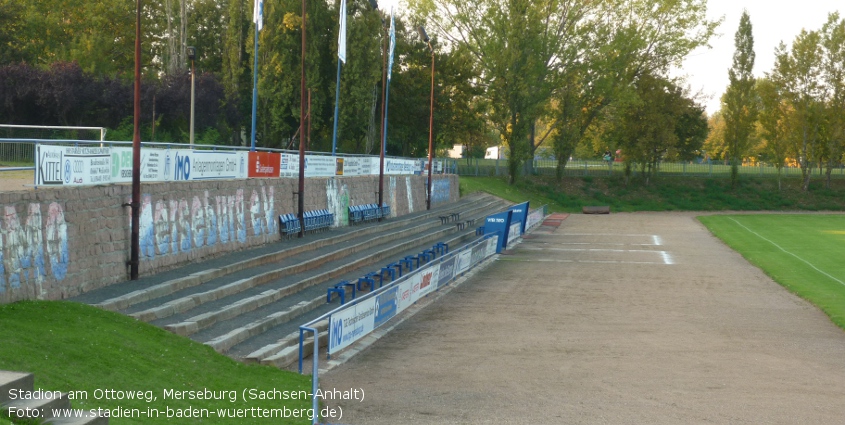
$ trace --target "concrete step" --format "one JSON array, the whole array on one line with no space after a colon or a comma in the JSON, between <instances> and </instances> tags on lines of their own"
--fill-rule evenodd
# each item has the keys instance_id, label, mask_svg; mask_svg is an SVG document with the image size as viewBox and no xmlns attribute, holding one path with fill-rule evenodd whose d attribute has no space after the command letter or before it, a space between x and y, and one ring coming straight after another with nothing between
<instances>
[{"instance_id":1,"label":"concrete step","mask_svg":"<svg viewBox=\"0 0 845 425\"><path fill-rule=\"evenodd\" d=\"M239 344L236 348L231 348L228 355L246 362L261 362L265 359L285 353L289 356L288 350L291 338L295 339L294 344L298 345L299 326L303 323L309 321L338 307L340 302L336 300L329 304L325 303L325 295L324 290L319 293L319 297L323 300L321 305L317 306L308 317L297 318L296 320L277 325L253 336ZM444 241L452 247L458 247L475 239L474 230L464 232ZM274 365L282 365L284 357L274 359ZM403 252L395 257L400 258L407 254Z\"/></svg>"},{"instance_id":2,"label":"concrete step","mask_svg":"<svg viewBox=\"0 0 845 425\"><path fill-rule=\"evenodd\" d=\"M71 411L71 405L66 394L56 391L36 391L34 387L34 375L31 373L0 371L0 406L3 412L11 418L13 422L54 424L59 425L108 425L108 418L94 415L88 410ZM80 412L80 417L76 417L76 412ZM63 411L54 411L54 409L59 410L68 409ZM68 416L62 413L70 413Z\"/></svg>"},{"instance_id":3,"label":"concrete step","mask_svg":"<svg viewBox=\"0 0 845 425\"><path fill-rule=\"evenodd\" d=\"M393 232L381 239L392 240L404 240L400 243L365 247L352 254L347 254L357 250L347 250L345 256L340 256L346 248L341 248L324 257L333 258L331 262L321 262L319 266L330 271L302 278L289 285L278 285L269 279L284 276L284 280L289 280L305 269L315 269L319 267L306 264L301 264L263 273L254 277L233 282L202 293L194 293L153 308L131 315L141 320L149 321L173 332L185 336L191 335L224 320L229 320L277 301L311 286L329 283L334 279L353 270L364 268L399 252L434 243L456 231L453 227L438 225L440 230L430 231L430 225L412 227L399 232ZM162 320L172 315L191 311L197 312L190 316L186 315L177 321L171 322ZM409 231L423 235L415 238L409 238ZM375 238L360 245L374 243ZM208 303L212 308L199 308ZM488 204L483 206L489 208Z\"/></svg>"},{"instance_id":4,"label":"concrete step","mask_svg":"<svg viewBox=\"0 0 845 425\"><path fill-rule=\"evenodd\" d=\"M401 227L413 222L435 217L446 209L460 208L491 199L490 195L474 195L454 203L439 207L426 212L390 219L384 222L352 227L344 227L342 232L327 232L320 235L309 235L309 240L303 240L296 243L282 242L276 251L232 263L222 267L207 268L139 289L135 282L113 285L110 291L101 292L124 292L119 295L98 299L97 294L89 294L83 297L79 297L81 302L87 302L98 307L113 311L125 310L134 305L171 294L177 291L203 284L219 277L228 275L237 271L256 267L265 264L278 262L289 257L328 246Z\"/></svg>"},{"instance_id":5,"label":"concrete step","mask_svg":"<svg viewBox=\"0 0 845 425\"><path fill-rule=\"evenodd\" d=\"M15 372L7 371L0 371L0 405L9 401L13 398L18 398L17 393L22 390L28 391L32 391L34 387L34 375L30 373ZM10 395L10 394L14 389L14 393Z\"/></svg>"}]
</instances>

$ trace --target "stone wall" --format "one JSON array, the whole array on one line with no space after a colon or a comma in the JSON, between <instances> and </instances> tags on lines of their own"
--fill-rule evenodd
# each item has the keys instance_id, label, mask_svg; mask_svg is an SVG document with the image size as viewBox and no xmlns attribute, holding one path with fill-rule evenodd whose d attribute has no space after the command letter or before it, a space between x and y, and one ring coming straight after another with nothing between
<instances>
[{"instance_id":1,"label":"stone wall","mask_svg":"<svg viewBox=\"0 0 845 425\"><path fill-rule=\"evenodd\" d=\"M36 190L0 193L0 204L3 214L0 218L0 303L29 299L63 299L128 279L130 250L130 209L124 205L131 200L131 185L122 185L58 188L40 188ZM147 275L230 252L281 241L277 216L286 213L297 213L297 201L293 194L298 188L297 179L251 179L232 181L143 183L140 234L140 275ZM360 177L310 178L306 180L305 210L328 209L335 213L337 226L347 226L347 206L377 203L378 176ZM384 203L390 205L395 217L425 209L425 176L384 176ZM431 205L459 199L458 177L454 175L434 176Z\"/></svg>"}]
</instances>

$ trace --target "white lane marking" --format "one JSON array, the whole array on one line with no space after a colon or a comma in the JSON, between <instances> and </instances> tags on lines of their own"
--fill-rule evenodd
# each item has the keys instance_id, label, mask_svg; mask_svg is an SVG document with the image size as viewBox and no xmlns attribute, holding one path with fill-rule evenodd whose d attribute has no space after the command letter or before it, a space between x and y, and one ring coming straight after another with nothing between
<instances>
[{"instance_id":1,"label":"white lane marking","mask_svg":"<svg viewBox=\"0 0 845 425\"><path fill-rule=\"evenodd\" d=\"M786 250L774 242L755 232L731 217L727 217L741 227L745 229L749 232L766 241L773 245L785 253L790 255L803 262L815 270L824 275L844 286L845 286L845 282L829 274L818 268L809 262L798 256Z\"/></svg>"},{"instance_id":2,"label":"white lane marking","mask_svg":"<svg viewBox=\"0 0 845 425\"><path fill-rule=\"evenodd\" d=\"M603 260L578 260L556 259L526 259L510 257L500 257L499 260L502 261L534 262L545 262L568 263L580 263L603 264L641 264L660 265L664 265L667 263L661 262L647 262L625 261Z\"/></svg>"},{"instance_id":3,"label":"white lane marking","mask_svg":"<svg viewBox=\"0 0 845 425\"><path fill-rule=\"evenodd\" d=\"M652 237L654 241L654 245L661 246L662 244L662 239L657 235L652 235Z\"/></svg>"},{"instance_id":4,"label":"white lane marking","mask_svg":"<svg viewBox=\"0 0 845 425\"><path fill-rule=\"evenodd\" d=\"M644 244L630 243L614 243L592 242L563 242L559 243L541 242L530 242L530 244L535 245L596 245L619 246L659 246L654 244Z\"/></svg>"},{"instance_id":5,"label":"white lane marking","mask_svg":"<svg viewBox=\"0 0 845 425\"><path fill-rule=\"evenodd\" d=\"M664 251L659 251L661 254L664 260L664 263L668 265L674 264L672 259L668 252Z\"/></svg>"},{"instance_id":6,"label":"white lane marking","mask_svg":"<svg viewBox=\"0 0 845 425\"><path fill-rule=\"evenodd\" d=\"M659 253L664 251L647 250L635 249L616 249L594 248L541 248L537 247L523 246L523 249L529 250L540 251L553 251L576 252L638 252Z\"/></svg>"},{"instance_id":7,"label":"white lane marking","mask_svg":"<svg viewBox=\"0 0 845 425\"><path fill-rule=\"evenodd\" d=\"M619 236L642 237L650 237L654 235L650 234L632 234L610 233L559 233L559 235L568 236Z\"/></svg>"}]
</instances>

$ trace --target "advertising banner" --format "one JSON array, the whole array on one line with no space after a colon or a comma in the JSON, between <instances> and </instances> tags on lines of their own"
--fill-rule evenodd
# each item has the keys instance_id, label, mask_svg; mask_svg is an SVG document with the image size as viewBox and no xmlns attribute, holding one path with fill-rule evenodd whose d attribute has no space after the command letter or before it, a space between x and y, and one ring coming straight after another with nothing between
<instances>
[{"instance_id":1,"label":"advertising banner","mask_svg":"<svg viewBox=\"0 0 845 425\"><path fill-rule=\"evenodd\" d=\"M441 288L450 282L455 275L457 257L453 255L445 260L441 261L439 271L438 279L437 284L437 288Z\"/></svg>"},{"instance_id":2,"label":"advertising banner","mask_svg":"<svg viewBox=\"0 0 845 425\"><path fill-rule=\"evenodd\" d=\"M508 234L507 242L507 246L511 246L515 242L516 242L521 235L521 225L519 222L511 224Z\"/></svg>"},{"instance_id":3,"label":"advertising banner","mask_svg":"<svg viewBox=\"0 0 845 425\"><path fill-rule=\"evenodd\" d=\"M281 155L280 172L279 177L298 177L299 173L299 156L294 154L286 153L282 153Z\"/></svg>"},{"instance_id":4,"label":"advertising banner","mask_svg":"<svg viewBox=\"0 0 845 425\"><path fill-rule=\"evenodd\" d=\"M353 157L343 157L343 176L357 176L362 175L362 171L363 161L365 159L369 160L369 158Z\"/></svg>"},{"instance_id":5,"label":"advertising banner","mask_svg":"<svg viewBox=\"0 0 845 425\"><path fill-rule=\"evenodd\" d=\"M419 162L414 160L389 158L385 158L385 165L384 174L389 174L396 175L403 174L401 175L419 174ZM378 173L378 163L375 168L376 173Z\"/></svg>"},{"instance_id":6,"label":"advertising banner","mask_svg":"<svg viewBox=\"0 0 845 425\"><path fill-rule=\"evenodd\" d=\"M398 287L394 286L388 289L387 289L376 296L375 306L374 329L379 327L397 314L398 307L397 305L396 298L398 290Z\"/></svg>"},{"instance_id":7,"label":"advertising banner","mask_svg":"<svg viewBox=\"0 0 845 425\"><path fill-rule=\"evenodd\" d=\"M498 236L493 235L491 238L487 239L487 245L486 256L491 256L495 254L498 243Z\"/></svg>"},{"instance_id":8,"label":"advertising banner","mask_svg":"<svg viewBox=\"0 0 845 425\"><path fill-rule=\"evenodd\" d=\"M439 274L440 264L435 264L423 270L419 274L421 275L418 295L418 299L436 290L439 278Z\"/></svg>"},{"instance_id":9,"label":"advertising banner","mask_svg":"<svg viewBox=\"0 0 845 425\"><path fill-rule=\"evenodd\" d=\"M397 304L397 314L403 311L417 300L414 297L419 289L419 274L415 274L396 286L398 286L398 290L396 298Z\"/></svg>"},{"instance_id":10,"label":"advertising banner","mask_svg":"<svg viewBox=\"0 0 845 425\"><path fill-rule=\"evenodd\" d=\"M512 211L511 210L491 215L486 217L484 227L485 235L496 234L500 236L498 239L497 253L501 253L502 249L506 246L509 234Z\"/></svg>"},{"instance_id":11,"label":"advertising banner","mask_svg":"<svg viewBox=\"0 0 845 425\"><path fill-rule=\"evenodd\" d=\"M141 148L141 168L140 177L142 182L159 182L164 181L164 159L166 150L162 149ZM130 183L132 179L133 155L133 148L129 147L111 147L111 183Z\"/></svg>"},{"instance_id":12,"label":"advertising banner","mask_svg":"<svg viewBox=\"0 0 845 425\"><path fill-rule=\"evenodd\" d=\"M236 179L245 179L247 175L246 167L247 157L247 152L222 151L200 151L181 149L165 151L165 181L190 181Z\"/></svg>"},{"instance_id":13,"label":"advertising banner","mask_svg":"<svg viewBox=\"0 0 845 425\"><path fill-rule=\"evenodd\" d=\"M346 347L374 330L374 321L376 309L375 304L377 299L373 298L369 298L344 310L331 315L329 330L329 345L328 352L332 353Z\"/></svg>"},{"instance_id":14,"label":"advertising banner","mask_svg":"<svg viewBox=\"0 0 845 425\"><path fill-rule=\"evenodd\" d=\"M465 272L470 268L471 264L471 254L472 254L470 250L465 250L460 252L457 256L457 265L455 273L457 275L461 274Z\"/></svg>"},{"instance_id":15,"label":"advertising banner","mask_svg":"<svg viewBox=\"0 0 845 425\"><path fill-rule=\"evenodd\" d=\"M111 183L111 157L110 148L92 147L74 147L37 145L34 177L36 186L47 185L86 185Z\"/></svg>"},{"instance_id":16,"label":"advertising banner","mask_svg":"<svg viewBox=\"0 0 845 425\"><path fill-rule=\"evenodd\" d=\"M543 208L539 208L531 212L530 212L526 220L526 224L525 228L528 229L532 228L535 225L541 222L543 218Z\"/></svg>"},{"instance_id":17,"label":"advertising banner","mask_svg":"<svg viewBox=\"0 0 845 425\"><path fill-rule=\"evenodd\" d=\"M331 177L336 175L337 169L336 157L331 156L313 155L305 155L305 177Z\"/></svg>"},{"instance_id":18,"label":"advertising banner","mask_svg":"<svg viewBox=\"0 0 845 425\"><path fill-rule=\"evenodd\" d=\"M486 254L486 247L487 249L486 243L481 243L474 246L471 250L471 265L473 266L481 262L485 258Z\"/></svg>"},{"instance_id":19,"label":"advertising banner","mask_svg":"<svg viewBox=\"0 0 845 425\"><path fill-rule=\"evenodd\" d=\"M515 205L510 207L509 210L513 211L511 223L520 223L520 235L525 232L526 225L526 221L529 208L529 201L521 204Z\"/></svg>"},{"instance_id":20,"label":"advertising banner","mask_svg":"<svg viewBox=\"0 0 845 425\"><path fill-rule=\"evenodd\" d=\"M279 177L280 173L281 154L273 152L256 152L252 151L248 153L248 177L253 178L272 178Z\"/></svg>"}]
</instances>

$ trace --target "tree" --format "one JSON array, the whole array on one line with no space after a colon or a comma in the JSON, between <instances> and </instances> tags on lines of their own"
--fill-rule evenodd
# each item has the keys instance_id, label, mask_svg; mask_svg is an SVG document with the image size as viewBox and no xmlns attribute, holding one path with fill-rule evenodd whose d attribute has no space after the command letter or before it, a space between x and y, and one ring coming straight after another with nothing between
<instances>
[{"instance_id":1,"label":"tree","mask_svg":"<svg viewBox=\"0 0 845 425\"><path fill-rule=\"evenodd\" d=\"M838 12L828 15L828 20L823 26L821 32L821 42L823 49L823 81L826 87L825 94L825 111L824 122L826 146L826 186L830 188L831 174L834 167L841 164L843 152L845 148L845 117L843 113L845 109L845 19L840 19Z\"/></svg>"},{"instance_id":2,"label":"tree","mask_svg":"<svg viewBox=\"0 0 845 425\"><path fill-rule=\"evenodd\" d=\"M754 90L755 80L752 73L755 60L754 45L751 22L748 13L744 10L740 20L739 27L735 35L735 49L732 66L728 72L730 83L722 99L725 128L725 137L731 162L731 182L734 187L738 179L738 168L743 157L748 151L750 138L755 126L757 111L757 101Z\"/></svg>"},{"instance_id":3,"label":"tree","mask_svg":"<svg viewBox=\"0 0 845 425\"><path fill-rule=\"evenodd\" d=\"M802 30L793 43L790 51L782 42L776 50L776 60L775 67L770 77L778 87L783 98L794 111L797 122L796 135L788 139L792 142L792 149L797 157L801 168L803 179L802 189L808 192L813 162L818 160L818 145L822 111L821 99L823 87L821 83L822 71L822 51L820 43L821 38L818 32Z\"/></svg>"},{"instance_id":4,"label":"tree","mask_svg":"<svg viewBox=\"0 0 845 425\"><path fill-rule=\"evenodd\" d=\"M694 156L701 148L708 132L707 123L703 108L688 97L682 88L666 78L649 74L643 74L634 83L636 96L614 105L612 124L607 136L616 146L622 148L627 176L629 175L634 164L638 165L647 185L658 170L659 164L665 156L675 156L682 159L688 159Z\"/></svg>"}]
</instances>

